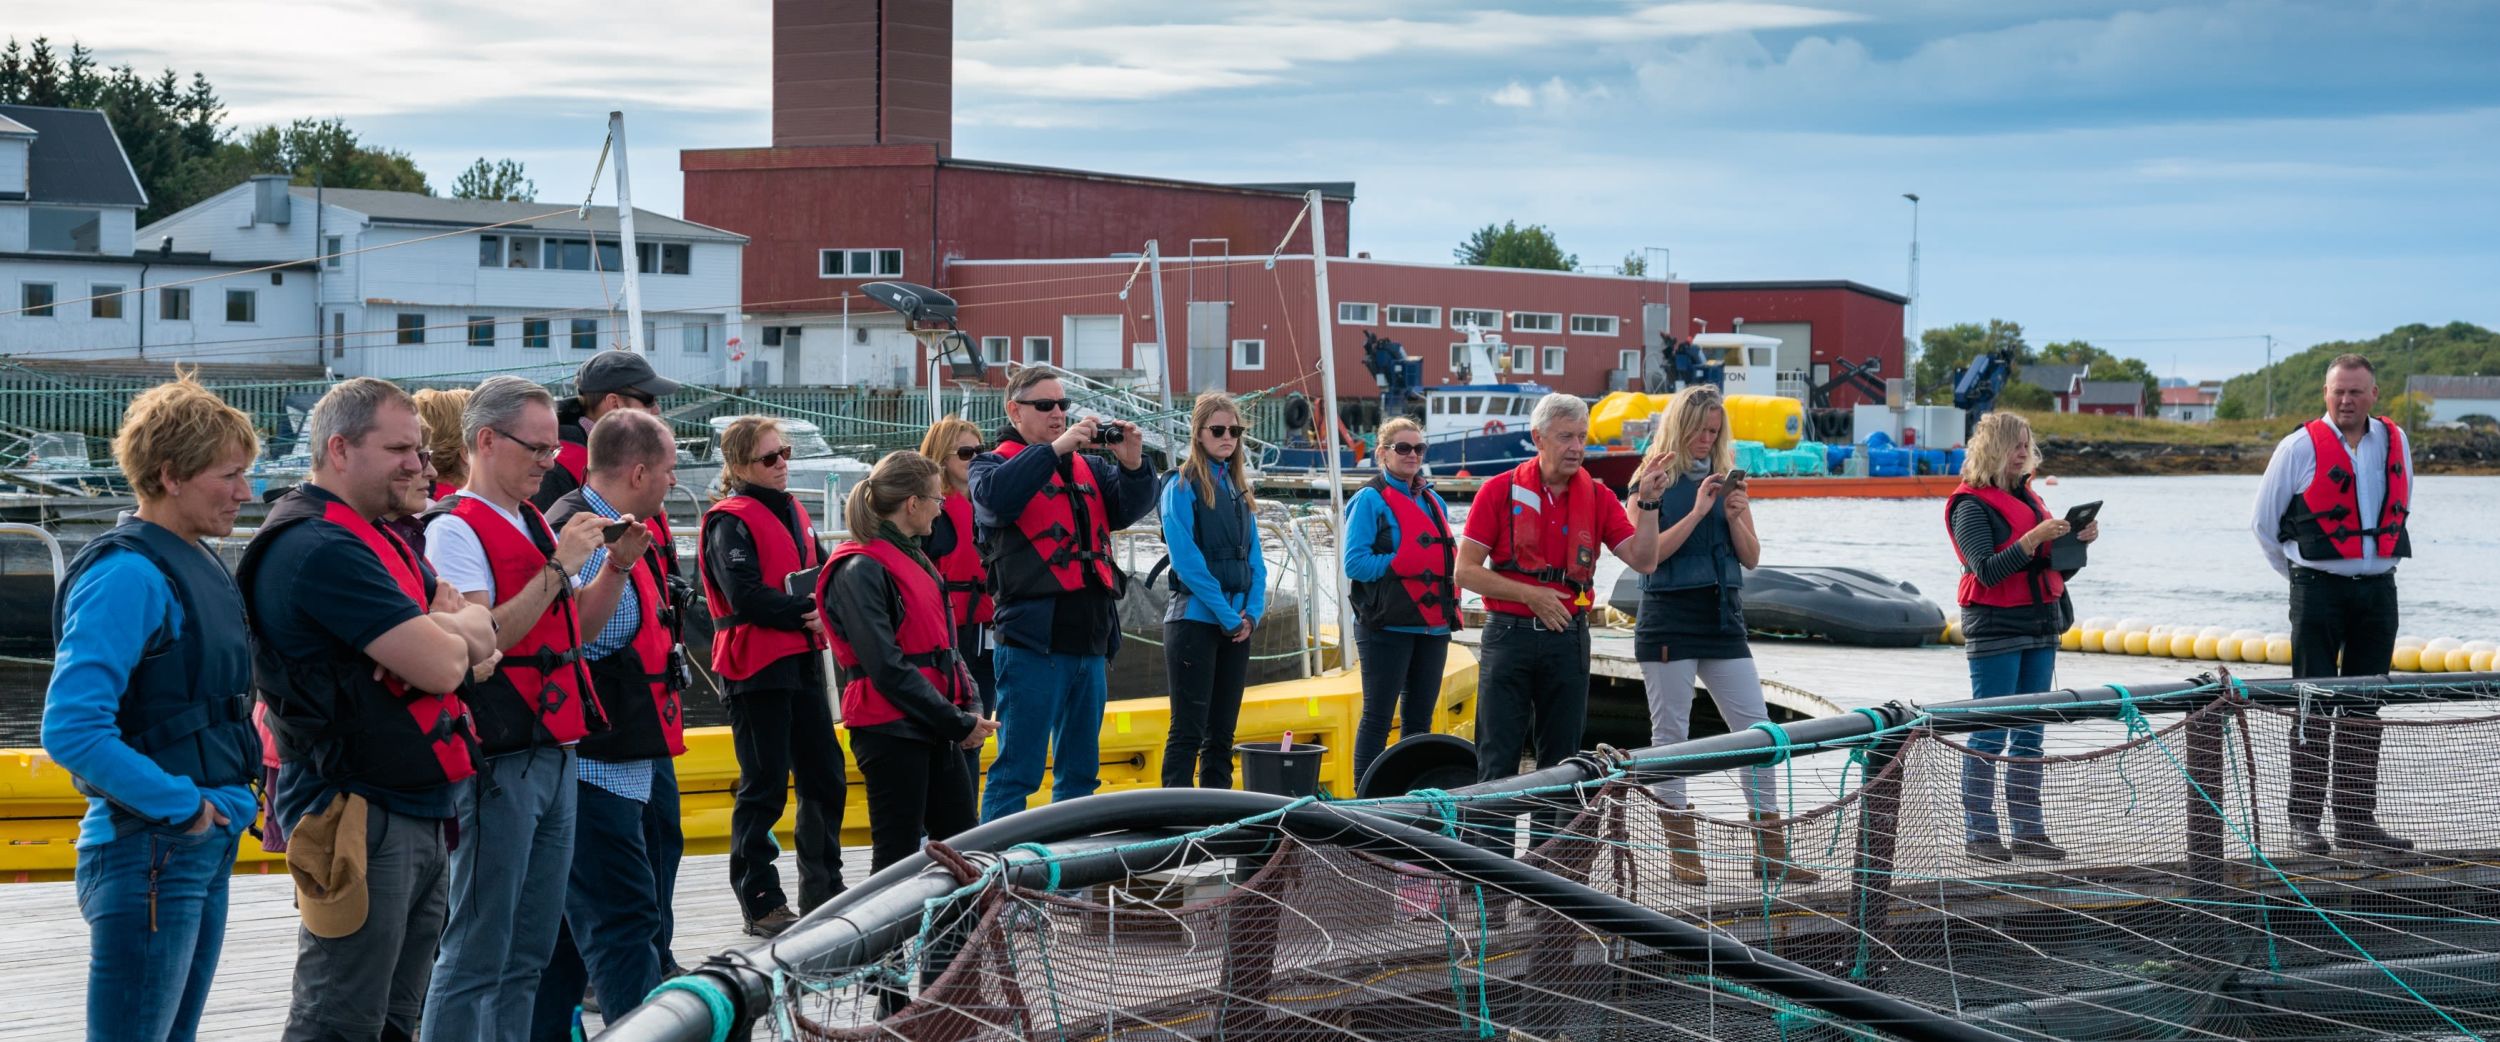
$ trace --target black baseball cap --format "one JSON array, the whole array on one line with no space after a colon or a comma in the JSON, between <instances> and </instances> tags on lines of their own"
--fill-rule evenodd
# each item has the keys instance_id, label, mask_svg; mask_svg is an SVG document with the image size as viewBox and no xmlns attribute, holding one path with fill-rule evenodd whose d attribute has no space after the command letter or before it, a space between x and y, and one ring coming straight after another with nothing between
<instances>
[{"instance_id":1,"label":"black baseball cap","mask_svg":"<svg viewBox=\"0 0 2500 1042\"><path fill-rule=\"evenodd\" d=\"M655 399L680 390L680 383L659 376L645 358L633 352L622 350L602 351L582 364L577 373L576 387L579 394L592 398L627 390L639 391Z\"/></svg>"}]
</instances>

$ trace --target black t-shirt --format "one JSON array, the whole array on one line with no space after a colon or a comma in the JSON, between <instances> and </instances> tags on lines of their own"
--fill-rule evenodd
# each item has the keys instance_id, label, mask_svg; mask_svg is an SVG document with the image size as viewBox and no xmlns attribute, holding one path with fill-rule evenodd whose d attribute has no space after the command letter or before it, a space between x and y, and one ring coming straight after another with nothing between
<instances>
[{"instance_id":1,"label":"black t-shirt","mask_svg":"<svg viewBox=\"0 0 2500 1042\"><path fill-rule=\"evenodd\" d=\"M320 521L307 521L284 527L260 553L252 578L253 628L263 648L283 658L326 659L344 648L358 653L385 633L424 613L356 535ZM291 760L281 767L272 801L272 813L289 825L325 802L328 794L342 789L357 792L392 812L419 817L448 818L455 816L457 783L417 790L387 790L331 783ZM307 494L336 501L327 491L308 484L302 487ZM430 570L420 573L431 584Z\"/></svg>"}]
</instances>

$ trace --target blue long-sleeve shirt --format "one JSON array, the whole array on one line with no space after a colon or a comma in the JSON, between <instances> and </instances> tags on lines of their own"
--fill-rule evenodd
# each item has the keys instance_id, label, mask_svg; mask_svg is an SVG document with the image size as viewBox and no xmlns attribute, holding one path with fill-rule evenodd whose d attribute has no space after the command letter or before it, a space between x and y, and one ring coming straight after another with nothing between
<instances>
[{"instance_id":1,"label":"blue long-sleeve shirt","mask_svg":"<svg viewBox=\"0 0 2500 1042\"><path fill-rule=\"evenodd\" d=\"M996 603L994 625L999 643L1040 651L1061 651L1054 645L1083 636L1106 657L1117 653L1120 634L1115 603L1108 594L1091 592L1050 597L1000 597ZM1005 458L993 451L978 456L968 464L968 482L976 529L985 544L994 530L1012 525L1027 504L1039 498L1061 458L1044 442ZM1156 475L1150 463L1130 471L1098 455L1088 461L1112 531L1133 525L1154 508ZM1056 616L1063 603L1078 604L1077 610L1090 613L1087 618L1060 620ZM1020 441L1010 429L1002 438Z\"/></svg>"},{"instance_id":2,"label":"blue long-sleeve shirt","mask_svg":"<svg viewBox=\"0 0 2500 1042\"><path fill-rule=\"evenodd\" d=\"M1389 575L1396 548L1405 538L1390 507L1377 490L1367 487L1358 491L1348 504L1342 561L1347 577L1359 582L1377 582ZM1402 491L1427 513L1438 509L1440 516L1448 517L1447 503L1426 483L1420 483L1421 495ZM1448 626L1434 627L1391 626L1387 631L1425 635L1446 635L1451 632ZM1389 553L1374 550L1379 534L1385 529L1388 534Z\"/></svg>"},{"instance_id":3,"label":"blue long-sleeve shirt","mask_svg":"<svg viewBox=\"0 0 2500 1042\"><path fill-rule=\"evenodd\" d=\"M41 739L47 754L65 769L139 815L177 828L195 819L204 796L229 819L228 829L242 829L257 817L257 800L246 785L203 790L192 779L169 773L123 740L117 717L133 671L157 634L179 634L184 621L169 580L142 554L119 549L103 553L84 570L70 590L42 720ZM118 839L109 802L91 796L76 845L88 848Z\"/></svg>"},{"instance_id":4,"label":"blue long-sleeve shirt","mask_svg":"<svg viewBox=\"0 0 2500 1042\"><path fill-rule=\"evenodd\" d=\"M1207 564L1195 536L1195 484L1176 472L1166 480L1160 497L1160 517L1172 574L1178 578L1186 592L1181 619L1212 624L1229 632L1263 617L1267 593L1267 566L1261 548L1261 537L1254 521L1247 529L1247 562L1250 572L1250 589L1239 595L1227 595ZM1218 461L1212 465L1212 479L1220 485L1229 481L1229 465Z\"/></svg>"}]
</instances>

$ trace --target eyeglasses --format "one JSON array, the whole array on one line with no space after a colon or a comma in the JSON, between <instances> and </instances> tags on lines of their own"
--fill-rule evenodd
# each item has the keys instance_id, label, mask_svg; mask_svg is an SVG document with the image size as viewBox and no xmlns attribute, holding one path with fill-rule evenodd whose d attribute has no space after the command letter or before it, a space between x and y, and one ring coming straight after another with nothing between
<instances>
[{"instance_id":1,"label":"eyeglasses","mask_svg":"<svg viewBox=\"0 0 2500 1042\"><path fill-rule=\"evenodd\" d=\"M542 461L554 457L560 449L560 444L543 446L514 435L500 428L490 428L489 429L504 438L530 451L535 458Z\"/></svg>"},{"instance_id":2,"label":"eyeglasses","mask_svg":"<svg viewBox=\"0 0 2500 1042\"><path fill-rule=\"evenodd\" d=\"M1015 403L1043 412L1052 412L1066 410L1072 403L1072 399L1064 398L1057 399L1014 399Z\"/></svg>"},{"instance_id":3,"label":"eyeglasses","mask_svg":"<svg viewBox=\"0 0 2500 1042\"><path fill-rule=\"evenodd\" d=\"M753 462L758 465L768 466L778 464L785 464L795 457L795 448L791 446L786 446L778 450L756 456Z\"/></svg>"},{"instance_id":4,"label":"eyeglasses","mask_svg":"<svg viewBox=\"0 0 2500 1042\"><path fill-rule=\"evenodd\" d=\"M956 459L964 461L970 461L980 454L981 450L978 446L960 446L953 451Z\"/></svg>"},{"instance_id":5,"label":"eyeglasses","mask_svg":"<svg viewBox=\"0 0 2500 1042\"><path fill-rule=\"evenodd\" d=\"M1416 455L1424 452L1425 446L1421 443L1414 443L1398 442L1384 446L1387 450L1400 455Z\"/></svg>"},{"instance_id":6,"label":"eyeglasses","mask_svg":"<svg viewBox=\"0 0 2500 1042\"><path fill-rule=\"evenodd\" d=\"M1234 425L1208 425L1204 429L1207 433L1224 438L1238 438L1250 428L1244 426Z\"/></svg>"},{"instance_id":7,"label":"eyeglasses","mask_svg":"<svg viewBox=\"0 0 2500 1042\"><path fill-rule=\"evenodd\" d=\"M430 449L420 448L416 453L421 467L432 466L435 456L434 452Z\"/></svg>"}]
</instances>

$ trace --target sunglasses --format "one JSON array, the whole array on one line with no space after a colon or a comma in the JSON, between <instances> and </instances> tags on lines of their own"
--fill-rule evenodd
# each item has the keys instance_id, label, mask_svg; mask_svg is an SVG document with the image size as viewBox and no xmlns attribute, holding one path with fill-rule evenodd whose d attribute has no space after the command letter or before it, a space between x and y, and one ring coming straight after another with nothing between
<instances>
[{"instance_id":1,"label":"sunglasses","mask_svg":"<svg viewBox=\"0 0 2500 1042\"><path fill-rule=\"evenodd\" d=\"M417 450L417 455L421 468L432 465L435 457L434 452L430 449L421 449Z\"/></svg>"},{"instance_id":2,"label":"sunglasses","mask_svg":"<svg viewBox=\"0 0 2500 1042\"><path fill-rule=\"evenodd\" d=\"M1402 443L1392 443L1384 447L1389 451L1401 455L1416 455L1422 453L1426 448L1422 443Z\"/></svg>"},{"instance_id":3,"label":"sunglasses","mask_svg":"<svg viewBox=\"0 0 2500 1042\"><path fill-rule=\"evenodd\" d=\"M795 457L795 447L786 446L773 452L761 454L754 458L754 463L768 466L780 463L786 463Z\"/></svg>"},{"instance_id":4,"label":"sunglasses","mask_svg":"<svg viewBox=\"0 0 2500 1042\"><path fill-rule=\"evenodd\" d=\"M639 406L647 408L655 406L657 402L657 398L637 390L628 389L614 392Z\"/></svg>"},{"instance_id":5,"label":"sunglasses","mask_svg":"<svg viewBox=\"0 0 2500 1042\"><path fill-rule=\"evenodd\" d=\"M1207 433L1224 438L1239 438L1250 428L1237 425L1208 425L1204 429Z\"/></svg>"},{"instance_id":6,"label":"sunglasses","mask_svg":"<svg viewBox=\"0 0 2500 1042\"><path fill-rule=\"evenodd\" d=\"M964 446L954 449L954 455L957 460L970 461L980 454L981 450L978 446Z\"/></svg>"},{"instance_id":7,"label":"sunglasses","mask_svg":"<svg viewBox=\"0 0 2500 1042\"><path fill-rule=\"evenodd\" d=\"M1066 410L1072 403L1072 399L1064 398L1057 399L1015 399L1016 403L1043 412L1052 412Z\"/></svg>"}]
</instances>

